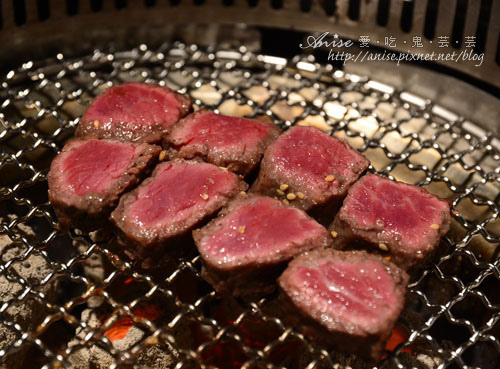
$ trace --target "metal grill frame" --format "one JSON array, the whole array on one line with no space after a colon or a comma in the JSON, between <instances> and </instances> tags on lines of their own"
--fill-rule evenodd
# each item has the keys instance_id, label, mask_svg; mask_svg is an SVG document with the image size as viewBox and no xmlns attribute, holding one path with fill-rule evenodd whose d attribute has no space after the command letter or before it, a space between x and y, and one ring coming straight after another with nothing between
<instances>
[{"instance_id":1,"label":"metal grill frame","mask_svg":"<svg viewBox=\"0 0 500 369\"><path fill-rule=\"evenodd\" d=\"M184 25L189 23L226 25L245 24L251 26L301 30L309 32L336 32L347 38L357 40L364 35L371 35L371 45L378 47L376 40L382 41L386 37L396 37L399 45L394 49L404 53L412 53L407 46L412 44L414 35L434 42L425 42L421 51L427 53L439 53L443 51L438 42L440 36L452 41L453 49L458 53L468 51L465 46L466 36L474 36L484 41L484 46L478 49L485 52L482 68L477 68L470 62L447 63L437 59L436 63L474 77L499 88L500 70L499 54L500 24L493 19L500 14L500 0L485 2L470 1L465 4L456 0L438 2L430 0L392 1L326 0L276 1L254 0L249 1L219 0L206 0L190 1L186 0L128 1L100 1L82 0L76 5L63 0L53 0L49 2L18 2L4 1L0 6L0 42L5 52L0 55L0 60L11 65L19 60L19 54L26 58L40 58L61 50L77 56L96 47L105 47L109 42L122 43L121 47L132 47L143 40L160 45L167 36L172 36L168 29L171 25ZM186 42L200 42L202 32L193 39L182 39ZM460 34L455 35L456 24Z\"/></svg>"},{"instance_id":2,"label":"metal grill frame","mask_svg":"<svg viewBox=\"0 0 500 369\"><path fill-rule=\"evenodd\" d=\"M265 114L285 129L311 116L320 116L331 129L331 134L344 132L347 141L361 139L363 144L356 148L363 153L375 148L382 149L390 164L378 170L370 165L370 170L394 179L393 170L402 164L412 171L424 173L424 178L416 184L424 186L441 182L456 196L453 202L453 219L466 233L457 239L447 235L443 240L449 251L411 281L408 293L433 314L417 329L411 329L409 339L401 344L381 363L382 367L391 366L404 367L400 359L403 350L418 341L426 341L442 359L439 369L454 364L466 367L462 354L480 341L490 342L500 354L500 339L490 332L500 319L500 307L477 287L490 276L500 283L500 260L496 250L491 260L483 260L469 246L473 237L481 237L493 246L500 242L500 236L488 229L489 224L499 220L499 196L489 199L476 194L476 189L485 184L497 185L500 181L500 140L459 116L425 99L363 77L349 74L315 63L312 56L299 57L289 60L253 53L242 47L238 50L201 49L195 45L173 43L151 50L145 44L128 51L114 53L99 51L79 59L65 59L61 53L55 58L37 62L26 62L19 69L9 72L2 80L0 119L0 172L10 164L30 173L30 177L9 186L0 187L0 200L21 206L25 211L10 222L0 222L0 232L27 246L24 254L0 265L0 273L10 281L18 283L25 289L17 298L21 301L29 296L38 299L50 312L35 332L25 332L2 315L12 302L0 305L0 321L18 334L19 338L11 347L0 351L1 359L27 342L35 344L50 363L44 367L71 367L67 357L80 347L98 344L114 356L117 366L132 363L141 350L157 340L166 340L181 354L177 368L192 365L204 365L201 355L205 348L225 340L235 340L250 358L243 367L276 367L267 358L274 348L291 338L298 338L313 357L307 368L327 366L332 368L336 363L332 354L311 344L299 333L263 311L268 298L244 303L247 309L231 324L222 326L213 318L204 314L200 307L218 298L214 291L200 297L195 303L185 303L179 300L168 286L186 270L200 278L200 257L181 261L177 269L158 286L149 275L139 273L132 262L122 259L103 242L93 242L89 236L73 229L69 233L71 239L88 244L87 250L62 263L52 260L47 253L55 239L61 235L55 218L48 202L38 204L22 194L23 190L45 181L46 170L38 170L36 162L29 160L29 154L41 148L49 149L54 157L78 122L78 117L67 118L60 110L69 102L88 104L88 95L104 84L121 82L124 74L136 80L165 84L191 96L203 85L211 86L221 96L216 104L209 104L194 96L194 105L218 111L222 103L230 98L253 109L250 117ZM302 107L302 113L290 120L283 120L272 107L278 102L284 101L305 87L311 87L319 91L319 96L340 101L342 94L349 91L372 97L377 100L372 108L365 109L355 102L345 104L361 112L361 116L373 116L383 130L379 136L372 136L349 128L357 118L334 120L325 112L324 103L318 105L310 101L302 101L291 105ZM103 332L114 324L122 316L130 316L134 322L148 331L149 337L125 352L117 351ZM281 336L261 349L250 346L233 330L246 318L254 315L280 328ZM53 352L39 335L53 323L61 319L71 326L89 331L78 345L60 352ZM134 307L159 292L174 303L178 313L167 325L157 326L153 321L133 315ZM187 316L199 323L213 328L217 333L213 339L192 350L179 347L174 332L177 324ZM96 294L102 296L115 312L98 329L91 329L70 311ZM145 295L125 304L118 303L105 289L123 273L149 285L149 290ZM63 277L86 286L86 292L62 305L53 305L38 288ZM32 254L42 255L53 270L37 287L13 273L10 266L26 259ZM471 336L459 346L448 350L429 333L434 323L443 315L450 324L464 326ZM86 276L73 273L74 266L95 253L100 253L110 261L114 269L100 285L92 283ZM452 313L452 307L469 296L478 297L492 316L478 328L470 320L456 318ZM433 304L422 288L425 278L431 275L455 286L459 292L445 304ZM471 282L466 283L456 276L446 274L439 266L457 256L469 260L477 273ZM50 233L36 243L18 235L16 227L34 218L43 219L51 229ZM374 111L383 102L403 108L411 114L408 118L383 122ZM459 210L459 203L468 198L474 206L487 207L490 214L479 222L467 218ZM426 140L418 133L406 133L401 127L415 117L422 117L435 132ZM433 167L413 163L410 157L424 149L432 149L438 152L442 161ZM481 177L477 182L460 184L446 172L454 164ZM395 154L382 141L391 131L410 141L406 149ZM262 105L243 94L252 86L263 86L271 91L270 98ZM58 121L59 128L47 135L33 128L47 115ZM272 89L268 80L274 74L297 82L297 86ZM59 94L51 104L32 98L32 94L49 88ZM241 73L240 84L223 86L220 80L224 72ZM30 145L15 149L10 146L11 137L22 137L32 141ZM180 71L190 82L185 85L178 84L170 75ZM37 113L20 120L19 105ZM454 151L453 146L458 139L465 140L467 148ZM440 136L449 135L453 142L447 147L441 143ZM92 82L88 85L79 82L77 77L84 75ZM498 165L489 168L484 164L486 157ZM338 86L338 92L327 92L325 86ZM71 81L71 91L64 87L64 81ZM419 148L409 148L413 141Z\"/></svg>"}]
</instances>

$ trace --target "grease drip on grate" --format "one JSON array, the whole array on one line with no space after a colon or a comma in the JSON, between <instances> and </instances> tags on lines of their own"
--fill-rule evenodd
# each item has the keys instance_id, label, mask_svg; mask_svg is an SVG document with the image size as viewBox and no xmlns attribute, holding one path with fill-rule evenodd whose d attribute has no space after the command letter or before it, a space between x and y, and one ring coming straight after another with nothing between
<instances>
[{"instance_id":1,"label":"grease drip on grate","mask_svg":"<svg viewBox=\"0 0 500 369\"><path fill-rule=\"evenodd\" d=\"M74 131L79 117L93 98L111 85L129 81L156 82L192 96L197 109L203 107L225 114L272 119L284 129L293 125L309 125L345 139L371 160L370 170L403 181L424 186L432 192L453 202L452 229L442 242L434 264L417 274L410 283L407 306L389 343L381 367L493 367L500 357L499 242L500 140L431 101L360 76L350 75L316 63L309 57L289 60L251 53L243 47L238 50L201 50L196 46L177 43L152 50L144 46L118 53L97 52L79 59L66 60L63 55L36 63L28 62L2 80L0 119L0 230L2 257L0 268L0 356L8 367L81 367L192 367L205 366L261 368L268 367L368 367L356 358L326 351L313 345L273 315L273 295L254 302L218 297L200 277L200 258L196 254L157 270L145 270L115 252L106 233L82 234L79 230L61 233L47 198L46 174L51 161Z\"/></svg>"}]
</instances>

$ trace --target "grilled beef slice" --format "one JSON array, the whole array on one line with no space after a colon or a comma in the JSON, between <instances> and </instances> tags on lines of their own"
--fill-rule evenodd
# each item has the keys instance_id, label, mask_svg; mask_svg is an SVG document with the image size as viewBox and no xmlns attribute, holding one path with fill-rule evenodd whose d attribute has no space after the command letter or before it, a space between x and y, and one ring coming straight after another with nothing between
<instances>
[{"instance_id":1,"label":"grilled beef slice","mask_svg":"<svg viewBox=\"0 0 500 369\"><path fill-rule=\"evenodd\" d=\"M143 183L134 190L122 196L118 206L111 214L111 219L117 228L120 242L125 246L132 257L139 258L149 255L177 240L220 209L233 197L238 193L245 190L247 186L236 174L211 164L193 161L178 160L160 164L156 167L151 177L146 179Z\"/></svg>"},{"instance_id":2,"label":"grilled beef slice","mask_svg":"<svg viewBox=\"0 0 500 369\"><path fill-rule=\"evenodd\" d=\"M124 83L110 88L94 100L81 119L76 130L76 137L89 136L99 138L111 138L124 141L135 142L160 143L163 135L169 132L173 126L177 122L191 110L191 101L189 97L177 93L167 88L143 83Z\"/></svg>"},{"instance_id":3,"label":"grilled beef slice","mask_svg":"<svg viewBox=\"0 0 500 369\"><path fill-rule=\"evenodd\" d=\"M338 214L329 229L335 237L335 248L343 249L352 245L365 248L369 251L377 251L389 256L393 262L406 270L432 257L441 237L447 233L450 227L450 208L447 202L436 197L423 188L416 186L390 180L377 175L366 175L351 187Z\"/></svg>"},{"instance_id":4,"label":"grilled beef slice","mask_svg":"<svg viewBox=\"0 0 500 369\"><path fill-rule=\"evenodd\" d=\"M366 158L343 141L332 137L312 127L302 127L296 126L285 132L269 146L264 155L258 177L252 188L252 191L285 200L295 207L308 211L312 214L321 218L325 215L331 222L348 189L369 166L369 162Z\"/></svg>"},{"instance_id":5,"label":"grilled beef slice","mask_svg":"<svg viewBox=\"0 0 500 369\"><path fill-rule=\"evenodd\" d=\"M331 249L316 249L294 259L279 279L280 293L284 319L291 325L308 337L322 345L344 353L351 353L370 360L378 360L383 352L384 346L404 306L404 298L408 277L406 273L393 264L376 255L369 254L363 251L339 251Z\"/></svg>"},{"instance_id":6,"label":"grilled beef slice","mask_svg":"<svg viewBox=\"0 0 500 369\"><path fill-rule=\"evenodd\" d=\"M274 125L260 121L222 115L206 110L200 110L182 119L173 129L170 135L164 139L164 145L168 150L170 158L199 159L216 165L225 167L234 172L245 175L252 171L258 164L268 144L274 140L280 133L279 128Z\"/></svg>"},{"instance_id":7,"label":"grilled beef slice","mask_svg":"<svg viewBox=\"0 0 500 369\"><path fill-rule=\"evenodd\" d=\"M305 251L320 247L328 247L332 240L326 229L301 210L284 205L279 201L265 196L244 194L237 197L213 220L206 226L193 232L196 245L203 259L202 276L219 292L232 294L236 296L270 292L274 289L277 278L292 258Z\"/></svg>"},{"instance_id":8,"label":"grilled beef slice","mask_svg":"<svg viewBox=\"0 0 500 369\"><path fill-rule=\"evenodd\" d=\"M53 161L48 175L49 197L61 225L66 228L72 226L86 230L92 230L102 227L107 221L111 212L116 205L121 194L134 186L139 180L141 176L156 159L161 149L159 146L142 143L133 144L111 140L87 139L74 139L66 144L61 152Z\"/></svg>"}]
</instances>

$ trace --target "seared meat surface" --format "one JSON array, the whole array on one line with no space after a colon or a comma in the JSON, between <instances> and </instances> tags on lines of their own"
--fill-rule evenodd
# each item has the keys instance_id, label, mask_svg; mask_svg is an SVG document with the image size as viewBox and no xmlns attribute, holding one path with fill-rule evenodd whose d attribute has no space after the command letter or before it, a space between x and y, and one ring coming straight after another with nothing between
<instances>
[{"instance_id":1,"label":"seared meat surface","mask_svg":"<svg viewBox=\"0 0 500 369\"><path fill-rule=\"evenodd\" d=\"M448 232L450 225L450 208L447 202L439 199L420 187L389 180L377 175L366 175L351 187L345 200L330 229L335 238L335 248L349 248L351 244L365 248L369 251L380 252L390 257L392 261L404 269L408 269L432 257L441 237Z\"/></svg>"},{"instance_id":2,"label":"seared meat surface","mask_svg":"<svg viewBox=\"0 0 500 369\"><path fill-rule=\"evenodd\" d=\"M307 211L313 208L323 207L324 212L333 213L337 210L348 189L358 178L369 165L369 161L361 154L352 148L345 142L332 137L312 127L301 127L297 126L291 128L283 134L269 146L264 155L257 181L253 185L252 190L269 196L274 196L287 201L293 206Z\"/></svg>"},{"instance_id":3,"label":"seared meat surface","mask_svg":"<svg viewBox=\"0 0 500 369\"><path fill-rule=\"evenodd\" d=\"M170 158L200 159L216 165L225 167L234 172L244 175L248 174L259 162L267 145L279 135L280 131L275 125L259 121L216 114L207 110L200 110L182 119L173 129L171 134L164 139L164 146L168 148Z\"/></svg>"},{"instance_id":4,"label":"seared meat surface","mask_svg":"<svg viewBox=\"0 0 500 369\"><path fill-rule=\"evenodd\" d=\"M48 174L49 198L55 210L60 224L64 227L72 226L89 230L100 228L106 223L110 213L117 204L121 194L135 185L150 165L154 163L161 149L159 146L151 145L145 143L139 144L128 143L111 140L85 139L74 139L66 144L61 153L52 161L50 170Z\"/></svg>"},{"instance_id":5,"label":"seared meat surface","mask_svg":"<svg viewBox=\"0 0 500 369\"><path fill-rule=\"evenodd\" d=\"M146 179L141 185L134 190L122 196L118 206L111 215L111 219L118 228L121 242L130 248L130 252L140 254L148 251L154 251L156 246L163 246L181 236L185 234L208 217L214 214L239 192L244 190L248 187L236 174L207 163L192 161L177 160L159 164L155 169L151 177Z\"/></svg>"},{"instance_id":6,"label":"seared meat surface","mask_svg":"<svg viewBox=\"0 0 500 369\"><path fill-rule=\"evenodd\" d=\"M94 100L80 120L76 132L76 137L88 136L99 138L111 138L124 141L137 142L160 143L163 135L167 134L178 121L191 110L191 101L189 97L177 93L167 88L143 83L125 83L108 89Z\"/></svg>"},{"instance_id":7,"label":"seared meat surface","mask_svg":"<svg viewBox=\"0 0 500 369\"><path fill-rule=\"evenodd\" d=\"M219 215L206 226L193 232L196 245L204 261L202 275L219 292L227 292L236 296L273 291L276 279L289 261L294 257L305 251L320 247L328 247L332 240L325 228L301 210L285 206L279 201L268 197L244 194L232 201Z\"/></svg>"},{"instance_id":8,"label":"seared meat surface","mask_svg":"<svg viewBox=\"0 0 500 369\"><path fill-rule=\"evenodd\" d=\"M342 352L355 354L368 359L379 360L385 344L403 308L408 275L396 266L378 256L369 254L363 251L338 251L331 249L316 249L294 259L279 279L282 304L285 318L294 327L318 343Z\"/></svg>"}]
</instances>

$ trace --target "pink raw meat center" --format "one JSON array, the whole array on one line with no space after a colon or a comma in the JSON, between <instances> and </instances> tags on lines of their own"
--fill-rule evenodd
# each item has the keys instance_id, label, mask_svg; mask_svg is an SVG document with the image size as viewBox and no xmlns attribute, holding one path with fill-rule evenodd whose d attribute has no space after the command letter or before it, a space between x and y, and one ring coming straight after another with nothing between
<instances>
[{"instance_id":1,"label":"pink raw meat center","mask_svg":"<svg viewBox=\"0 0 500 369\"><path fill-rule=\"evenodd\" d=\"M272 199L258 199L233 211L223 219L222 227L203 242L203 250L207 257L221 260L221 255L225 265L236 262L250 261L264 257L269 257L275 254L282 253L294 248L294 244L300 244L321 231L321 226L304 216L296 209L278 207Z\"/></svg>"},{"instance_id":2,"label":"pink raw meat center","mask_svg":"<svg viewBox=\"0 0 500 369\"><path fill-rule=\"evenodd\" d=\"M102 140L92 140L76 147L70 151L64 162L62 171L65 181L77 195L83 195L93 192L100 194L104 193L111 185L123 175L126 169L133 158L135 150L133 146L124 144L107 142Z\"/></svg>"},{"instance_id":3,"label":"pink raw meat center","mask_svg":"<svg viewBox=\"0 0 500 369\"><path fill-rule=\"evenodd\" d=\"M438 230L431 228L432 224L441 225L444 204L432 197L426 196L418 189L373 177L373 181L366 179L352 191L346 203L344 211L349 212L350 217L354 217L357 223L367 230L373 227L382 228L381 236L388 240L398 240L410 246L418 248L423 244L426 237L430 237Z\"/></svg>"},{"instance_id":4,"label":"pink raw meat center","mask_svg":"<svg viewBox=\"0 0 500 369\"><path fill-rule=\"evenodd\" d=\"M174 140L178 139L187 146L207 145L213 151L220 149L228 149L234 147L240 147L243 152L246 148L245 146L255 147L268 133L270 128L262 124L247 119L225 116L208 112L199 115L183 128L178 130L173 138Z\"/></svg>"},{"instance_id":5,"label":"pink raw meat center","mask_svg":"<svg viewBox=\"0 0 500 369\"><path fill-rule=\"evenodd\" d=\"M300 182L305 182L320 189L330 188L335 189L339 187L339 178L329 182L324 179L330 175L348 178L352 176L352 169L355 164L359 162L359 158L338 141L312 128L304 128L302 129L296 129L289 134L286 134L279 140L280 144L275 147L273 162L283 173L285 177L294 178Z\"/></svg>"},{"instance_id":6,"label":"pink raw meat center","mask_svg":"<svg viewBox=\"0 0 500 369\"><path fill-rule=\"evenodd\" d=\"M302 291L301 299L307 303L311 312L325 314L328 318L325 323L340 321L348 322L352 326L358 326L362 328L368 328L372 325L377 325L388 316L390 316L391 307L396 306L397 302L394 294L395 286L391 277L379 263L369 260L354 264L340 261L330 262L325 262L313 267L299 267L290 277L290 282L294 289Z\"/></svg>"},{"instance_id":7,"label":"pink raw meat center","mask_svg":"<svg viewBox=\"0 0 500 369\"><path fill-rule=\"evenodd\" d=\"M154 229L165 223L175 224L195 215L218 198L220 193L224 193L233 187L235 180L230 172L220 171L212 166L205 164L179 164L177 165L166 165L160 174L156 175L155 179L146 186L141 187L137 195L137 200L132 203L126 213L128 218L139 227Z\"/></svg>"},{"instance_id":8,"label":"pink raw meat center","mask_svg":"<svg viewBox=\"0 0 500 369\"><path fill-rule=\"evenodd\" d=\"M183 104L176 99L174 94L162 89L158 87L148 86L137 84L126 84L114 87L106 92L93 104L89 108L85 115L86 119L92 121L97 120L107 129L118 124L129 129L142 129L145 127L151 127L159 124L167 128L179 119L179 110Z\"/></svg>"}]
</instances>

